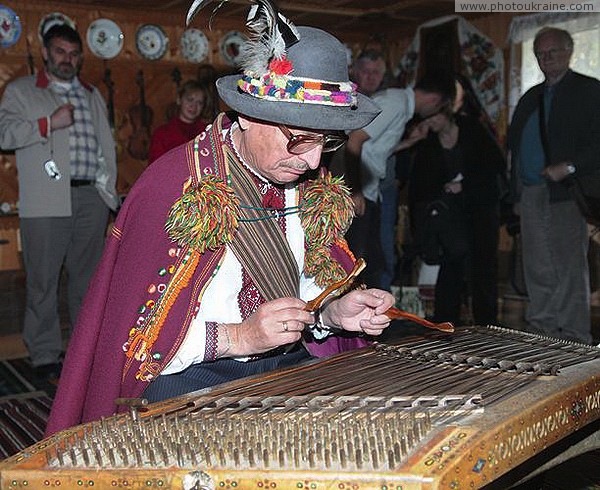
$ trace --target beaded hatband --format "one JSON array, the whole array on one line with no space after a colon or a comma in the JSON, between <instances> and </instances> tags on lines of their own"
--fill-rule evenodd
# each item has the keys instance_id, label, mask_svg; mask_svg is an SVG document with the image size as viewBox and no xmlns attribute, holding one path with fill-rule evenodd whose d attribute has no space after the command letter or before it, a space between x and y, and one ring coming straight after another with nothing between
<instances>
[{"instance_id":1,"label":"beaded hatband","mask_svg":"<svg viewBox=\"0 0 600 490\"><path fill-rule=\"evenodd\" d=\"M270 71L258 78L245 73L238 81L238 87L244 92L258 98L274 101L352 107L357 105L356 83L350 82L330 82L306 78L294 77L287 75L276 74L274 71Z\"/></svg>"}]
</instances>

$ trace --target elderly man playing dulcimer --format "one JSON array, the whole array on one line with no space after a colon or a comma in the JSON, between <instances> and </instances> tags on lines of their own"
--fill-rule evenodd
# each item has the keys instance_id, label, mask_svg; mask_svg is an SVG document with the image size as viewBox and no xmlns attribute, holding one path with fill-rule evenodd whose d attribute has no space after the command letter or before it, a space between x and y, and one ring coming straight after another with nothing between
<instances>
[{"instance_id":1,"label":"elderly man playing dulcimer","mask_svg":"<svg viewBox=\"0 0 600 490\"><path fill-rule=\"evenodd\" d=\"M346 50L338 40L320 29L292 26L270 2L260 1L250 12L249 27L255 33L242 50L243 74L221 77L216 83L221 99L236 112L220 115L211 127L191 141L159 158L137 181L118 216L70 344L46 434L120 411L114 400L139 397L156 401L322 356L367 345L364 336L376 336L389 326L394 297L388 292L375 289L355 289L340 296L319 295L331 285L342 280L357 263L342 238L352 219L352 203L347 188L320 167L321 154L339 148L346 140L345 131L363 127L379 114L378 106L359 94L348 78ZM189 17L206 2L193 4Z\"/></svg>"}]
</instances>

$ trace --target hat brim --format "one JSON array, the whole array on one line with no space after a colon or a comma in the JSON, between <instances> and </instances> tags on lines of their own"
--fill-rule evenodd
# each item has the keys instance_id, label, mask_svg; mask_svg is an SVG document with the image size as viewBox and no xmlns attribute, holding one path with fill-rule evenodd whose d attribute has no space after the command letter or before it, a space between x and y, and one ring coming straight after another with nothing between
<instances>
[{"instance_id":1,"label":"hat brim","mask_svg":"<svg viewBox=\"0 0 600 490\"><path fill-rule=\"evenodd\" d=\"M227 105L234 110L244 115L265 121L298 127L321 130L352 130L364 127L378 115L381 110L372 100L362 94L358 94L357 107L353 108L349 107L278 101L272 101L255 97L239 90L237 83L240 78L240 74L224 76L218 79L216 85L220 96Z\"/></svg>"}]
</instances>

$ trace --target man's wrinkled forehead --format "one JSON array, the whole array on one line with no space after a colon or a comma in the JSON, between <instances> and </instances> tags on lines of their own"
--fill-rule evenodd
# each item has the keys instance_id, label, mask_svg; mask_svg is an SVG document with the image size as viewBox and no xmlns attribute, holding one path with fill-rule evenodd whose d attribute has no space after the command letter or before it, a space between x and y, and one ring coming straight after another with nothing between
<instances>
[{"instance_id":1,"label":"man's wrinkled forehead","mask_svg":"<svg viewBox=\"0 0 600 490\"><path fill-rule=\"evenodd\" d=\"M540 44L553 44L565 49L567 49L571 47L568 39L564 37L557 32L553 31L549 31L540 34L534 41L534 52L538 48Z\"/></svg>"}]
</instances>

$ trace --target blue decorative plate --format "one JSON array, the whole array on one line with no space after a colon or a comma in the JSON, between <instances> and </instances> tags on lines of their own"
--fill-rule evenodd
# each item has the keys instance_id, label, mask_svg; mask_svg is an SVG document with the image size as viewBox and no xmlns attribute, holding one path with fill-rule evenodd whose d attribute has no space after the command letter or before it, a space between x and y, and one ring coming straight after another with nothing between
<instances>
[{"instance_id":1,"label":"blue decorative plate","mask_svg":"<svg viewBox=\"0 0 600 490\"><path fill-rule=\"evenodd\" d=\"M161 58L165 54L168 47L168 38L160 26L153 24L145 24L139 28L136 34L136 47L139 53L145 58L149 60L156 60Z\"/></svg>"},{"instance_id":2,"label":"blue decorative plate","mask_svg":"<svg viewBox=\"0 0 600 490\"><path fill-rule=\"evenodd\" d=\"M231 31L226 33L220 41L220 51L223 58L229 65L235 66L238 62L241 46L247 39L244 35L237 31Z\"/></svg>"},{"instance_id":3,"label":"blue decorative plate","mask_svg":"<svg viewBox=\"0 0 600 490\"><path fill-rule=\"evenodd\" d=\"M0 47L6 48L15 44L19 39L22 29L21 23L19 18L13 10L0 4Z\"/></svg>"}]
</instances>

